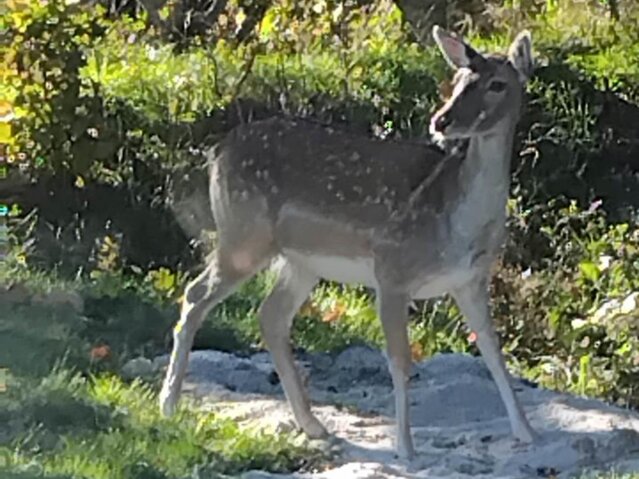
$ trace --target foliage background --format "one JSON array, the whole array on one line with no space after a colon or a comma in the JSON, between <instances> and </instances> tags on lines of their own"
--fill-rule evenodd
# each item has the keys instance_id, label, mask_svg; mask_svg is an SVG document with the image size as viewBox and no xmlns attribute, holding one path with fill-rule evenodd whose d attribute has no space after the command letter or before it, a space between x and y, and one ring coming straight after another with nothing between
<instances>
[{"instance_id":1,"label":"foliage background","mask_svg":"<svg viewBox=\"0 0 639 479\"><path fill-rule=\"evenodd\" d=\"M0 99L15 112L9 176L0 183L0 201L21 206L8 217L10 251L0 271L5 330L14 332L1 360L21 375L38 378L49 373L56 357L84 374L115 370L136 354L150 357L170 347L170 331L185 282L198 272L213 240L202 152L237 124L278 113L306 117L381 138L421 138L451 74L427 35L434 21L459 31L484 50L504 50L520 28L531 29L537 62L513 153L508 243L493 280L493 308L509 364L515 371L547 386L593 395L633 407L639 405L638 291L639 234L635 219L639 198L639 4L631 0L529 0L432 2L435 7L429 15L421 2L380 0L256 0L145 2L117 1L10 0L0 7ZM295 344L307 350L335 351L357 342L384 345L370 290L323 283L299 313L295 327ZM247 351L261 347L254 313L273 280L263 273L216 309L199 334L195 346ZM476 351L456 307L448 297L411 306L411 337L414 359L445 351ZM41 318L27 298L53 291L74 292L84 302L81 315L61 313L41 322L38 335L28 334L20 318ZM35 344L49 352L38 361L17 352ZM88 350L107 344L110 357L89 362ZM30 293L16 294L24 286Z\"/></svg>"}]
</instances>

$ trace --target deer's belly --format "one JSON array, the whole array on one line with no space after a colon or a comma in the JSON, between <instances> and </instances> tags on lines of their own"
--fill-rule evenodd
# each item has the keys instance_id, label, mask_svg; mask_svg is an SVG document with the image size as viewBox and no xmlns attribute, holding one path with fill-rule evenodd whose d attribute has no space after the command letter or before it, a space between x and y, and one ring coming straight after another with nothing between
<instances>
[{"instance_id":1,"label":"deer's belly","mask_svg":"<svg viewBox=\"0 0 639 479\"><path fill-rule=\"evenodd\" d=\"M480 266L477 262L477 258L481 256L476 252L470 249L461 254L458 250L442 258L440 263L425 271L425 275L413 284L411 297L415 299L427 299L449 293L472 280Z\"/></svg>"},{"instance_id":2,"label":"deer's belly","mask_svg":"<svg viewBox=\"0 0 639 479\"><path fill-rule=\"evenodd\" d=\"M418 285L413 291L411 295L412 299L428 299L446 294L451 292L465 283L472 277L468 270L460 269L448 270L445 274L444 274L430 278Z\"/></svg>"},{"instance_id":3,"label":"deer's belly","mask_svg":"<svg viewBox=\"0 0 639 479\"><path fill-rule=\"evenodd\" d=\"M302 266L323 279L335 281L343 283L360 284L370 287L376 287L376 281L374 271L374 262L372 258L368 257L346 257L334 256L323 254L316 254L298 251L290 249L284 249L283 254L287 259Z\"/></svg>"}]
</instances>

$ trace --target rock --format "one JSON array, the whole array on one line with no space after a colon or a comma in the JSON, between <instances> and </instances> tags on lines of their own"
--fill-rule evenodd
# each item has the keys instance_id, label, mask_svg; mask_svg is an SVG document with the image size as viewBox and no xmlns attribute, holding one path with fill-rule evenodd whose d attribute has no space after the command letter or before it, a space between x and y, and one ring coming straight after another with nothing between
<instances>
[{"instance_id":1,"label":"rock","mask_svg":"<svg viewBox=\"0 0 639 479\"><path fill-rule=\"evenodd\" d=\"M467 440L463 434L455 438L439 436L433 438L431 443L432 447L440 449L446 449L448 448L453 449L466 444Z\"/></svg>"},{"instance_id":2,"label":"rock","mask_svg":"<svg viewBox=\"0 0 639 479\"><path fill-rule=\"evenodd\" d=\"M447 467L459 473L473 476L492 473L494 468L494 461L489 458L473 458L452 454L446 458L445 463Z\"/></svg>"},{"instance_id":3,"label":"rock","mask_svg":"<svg viewBox=\"0 0 639 479\"><path fill-rule=\"evenodd\" d=\"M335 359L333 364L335 368L343 370L358 371L380 370L381 369L386 370L388 364L380 351L369 347L361 346L355 346L347 349L340 353Z\"/></svg>"},{"instance_id":4,"label":"rock","mask_svg":"<svg viewBox=\"0 0 639 479\"><path fill-rule=\"evenodd\" d=\"M130 360L123 366L121 372L123 376L128 379L141 378L148 377L152 375L156 370L152 361L146 358L142 357L138 357Z\"/></svg>"},{"instance_id":5,"label":"rock","mask_svg":"<svg viewBox=\"0 0 639 479\"><path fill-rule=\"evenodd\" d=\"M165 369L168 365L170 360L170 356L168 355L164 355L156 357L152 360L154 370L159 371Z\"/></svg>"},{"instance_id":6,"label":"rock","mask_svg":"<svg viewBox=\"0 0 639 479\"><path fill-rule=\"evenodd\" d=\"M597 460L603 463L610 462L635 455L639 453L639 433L635 429L616 429L611 433L611 437L606 440L604 444L600 444L596 451L596 456Z\"/></svg>"},{"instance_id":7,"label":"rock","mask_svg":"<svg viewBox=\"0 0 639 479\"><path fill-rule=\"evenodd\" d=\"M416 427L424 426L451 427L456 425L460 426L464 424L506 418L506 410L501 400L496 386L493 381L479 379L465 375L456 375L448 378L446 383L435 383L426 387L422 387L413 394L415 401L414 410L419 410L421 414L413 416L412 423ZM453 410L455 415L450 415Z\"/></svg>"},{"instance_id":8,"label":"rock","mask_svg":"<svg viewBox=\"0 0 639 479\"><path fill-rule=\"evenodd\" d=\"M82 297L77 293L73 291L67 291L59 289L55 289L45 293L41 293L35 294L32 298L33 303L39 303L45 305L55 306L60 305L69 305L78 313L82 313L84 309L84 302Z\"/></svg>"},{"instance_id":9,"label":"rock","mask_svg":"<svg viewBox=\"0 0 639 479\"><path fill-rule=\"evenodd\" d=\"M595 442L592 438L588 437L583 437L573 441L572 448L579 452L579 453L585 462L589 462L593 460L595 456L596 448Z\"/></svg>"},{"instance_id":10,"label":"rock","mask_svg":"<svg viewBox=\"0 0 639 479\"><path fill-rule=\"evenodd\" d=\"M22 303L28 301L30 297L30 293L24 285L20 284L12 284L10 285L4 284L0 286L0 301L4 303Z\"/></svg>"},{"instance_id":11,"label":"rock","mask_svg":"<svg viewBox=\"0 0 639 479\"><path fill-rule=\"evenodd\" d=\"M327 381L339 391L345 391L350 390L354 387L358 387L375 384L379 384L387 386L391 386L391 380L386 360L381 351L365 346L353 346L340 353L334 360L332 365L329 369L323 370L317 375L317 379L321 381Z\"/></svg>"},{"instance_id":12,"label":"rock","mask_svg":"<svg viewBox=\"0 0 639 479\"><path fill-rule=\"evenodd\" d=\"M191 353L187 372L198 379L218 384L233 392L263 394L272 394L281 390L279 384L273 384L271 373L272 369L265 367L263 363L259 366L249 359L241 358L231 354L218 351L195 351Z\"/></svg>"},{"instance_id":13,"label":"rock","mask_svg":"<svg viewBox=\"0 0 639 479\"><path fill-rule=\"evenodd\" d=\"M458 379L462 376L469 376L478 379L486 379L492 381L492 377L482 358L465 355L448 353L444 354L437 354L418 364L417 369L425 378L435 382L445 384L450 383L452 379Z\"/></svg>"},{"instance_id":14,"label":"rock","mask_svg":"<svg viewBox=\"0 0 639 479\"><path fill-rule=\"evenodd\" d=\"M16 283L14 284L4 284L0 285L0 302L5 303L22 303L31 302L48 306L67 305L71 306L77 313L82 313L84 309L84 302L82 297L78 292L56 288L46 292L31 292L25 284Z\"/></svg>"}]
</instances>

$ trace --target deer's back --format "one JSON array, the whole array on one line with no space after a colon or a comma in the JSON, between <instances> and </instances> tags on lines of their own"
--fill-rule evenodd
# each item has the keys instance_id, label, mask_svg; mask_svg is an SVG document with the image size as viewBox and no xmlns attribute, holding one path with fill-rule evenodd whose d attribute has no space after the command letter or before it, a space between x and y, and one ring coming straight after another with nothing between
<instances>
[{"instance_id":1,"label":"deer's back","mask_svg":"<svg viewBox=\"0 0 639 479\"><path fill-rule=\"evenodd\" d=\"M429 145L405 142L383 141L348 133L329 127L305 121L295 121L276 118L238 126L218 145L217 156L219 172L225 179L230 197L259 194L267 200L270 211L277 214L282 207L307 209L321 215L328 215L370 227L383 222L407 204L412 192L428 177L443 158L443 154Z\"/></svg>"}]
</instances>

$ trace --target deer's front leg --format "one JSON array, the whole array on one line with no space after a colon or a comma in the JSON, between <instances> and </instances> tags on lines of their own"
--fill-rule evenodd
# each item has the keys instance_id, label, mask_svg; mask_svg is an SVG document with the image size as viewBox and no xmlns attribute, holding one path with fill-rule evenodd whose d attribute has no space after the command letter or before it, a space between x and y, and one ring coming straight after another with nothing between
<instances>
[{"instance_id":1,"label":"deer's front leg","mask_svg":"<svg viewBox=\"0 0 639 479\"><path fill-rule=\"evenodd\" d=\"M490 312L487 279L470 283L454 292L453 295L461 312L465 317L470 327L477 334L477 345L487 366L490 371L499 391L502 400L506 408L514 436L519 440L526 443L532 442L536 435L534 431L529 424L513 389L510 376L506 368L505 363L494 327Z\"/></svg>"},{"instance_id":2,"label":"deer's front leg","mask_svg":"<svg viewBox=\"0 0 639 479\"><path fill-rule=\"evenodd\" d=\"M407 327L408 313L408 299L405 294L396 292L381 286L378 292L378 309L386 340L386 349L389 368L393 383L395 398L395 407L397 434L397 451L400 456L410 460L414 455L414 451L410 429L409 412L408 382L410 376L411 358Z\"/></svg>"}]
</instances>

